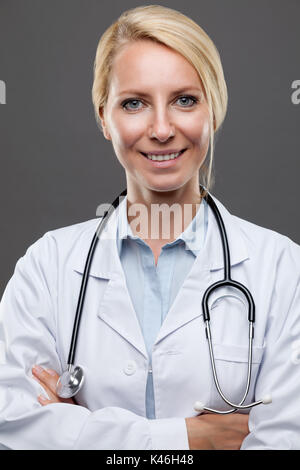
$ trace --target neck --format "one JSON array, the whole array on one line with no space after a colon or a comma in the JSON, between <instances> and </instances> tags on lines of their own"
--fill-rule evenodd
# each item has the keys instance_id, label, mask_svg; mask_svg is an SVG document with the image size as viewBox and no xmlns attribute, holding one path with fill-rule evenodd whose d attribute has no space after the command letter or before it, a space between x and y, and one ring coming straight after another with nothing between
<instances>
[{"instance_id":1,"label":"neck","mask_svg":"<svg viewBox=\"0 0 300 470\"><path fill-rule=\"evenodd\" d=\"M127 217L133 234L141 238L146 241L151 241L152 243L163 244L173 241L186 229L193 219L199 209L202 200L199 185L192 187L184 186L175 190L169 191L156 191L146 188L134 187L129 185L127 189Z\"/></svg>"}]
</instances>

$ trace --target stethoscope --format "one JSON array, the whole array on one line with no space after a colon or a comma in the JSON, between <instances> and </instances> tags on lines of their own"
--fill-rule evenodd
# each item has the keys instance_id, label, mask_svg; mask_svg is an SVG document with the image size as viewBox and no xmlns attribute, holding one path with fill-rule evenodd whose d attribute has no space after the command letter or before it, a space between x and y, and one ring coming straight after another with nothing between
<instances>
[{"instance_id":1,"label":"stethoscope","mask_svg":"<svg viewBox=\"0 0 300 470\"><path fill-rule=\"evenodd\" d=\"M206 411L211 413L226 414L232 413L241 410L251 408L260 404L267 404L272 402L271 395L267 395L260 400L251 403L247 405L243 405L248 393L250 386L252 367L252 356L254 332L255 312L255 306L254 301L250 292L245 286L238 282L231 279L231 274L230 255L227 236L223 220L217 206L207 190L200 184L200 191L206 201L212 210L216 219L218 226L222 243L224 262L224 279L216 282L207 288L203 296L202 303L203 317L205 324L206 337L208 341L209 351L214 381L216 387L218 392L225 403L232 407L230 410L222 411L207 407L198 400L194 405L194 410L198 412ZM209 299L212 293L218 289L225 286L229 286L240 290L246 298L248 303L248 313L249 331L248 354L247 379L245 391L240 403L236 404L227 399L222 391L218 380L212 343L212 338L210 326L210 316L208 304ZM77 305L68 359L67 369L60 377L57 383L56 388L57 395L62 398L70 398L76 395L82 387L84 380L83 368L74 365L74 361L79 328L92 259L100 236L113 212L119 205L120 198L127 195L127 188L113 201L110 207L104 214L98 226L91 243L86 261Z\"/></svg>"}]
</instances>

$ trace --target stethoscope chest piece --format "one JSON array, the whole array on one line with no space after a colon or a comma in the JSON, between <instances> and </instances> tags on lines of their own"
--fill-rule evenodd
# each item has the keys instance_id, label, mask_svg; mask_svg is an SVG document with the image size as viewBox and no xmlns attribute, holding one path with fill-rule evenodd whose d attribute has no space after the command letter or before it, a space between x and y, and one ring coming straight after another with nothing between
<instances>
[{"instance_id":1,"label":"stethoscope chest piece","mask_svg":"<svg viewBox=\"0 0 300 470\"><path fill-rule=\"evenodd\" d=\"M70 398L76 395L82 387L84 380L84 376L83 369L78 366L72 366L61 375L57 383L56 387L56 391L59 397L64 398Z\"/></svg>"}]
</instances>

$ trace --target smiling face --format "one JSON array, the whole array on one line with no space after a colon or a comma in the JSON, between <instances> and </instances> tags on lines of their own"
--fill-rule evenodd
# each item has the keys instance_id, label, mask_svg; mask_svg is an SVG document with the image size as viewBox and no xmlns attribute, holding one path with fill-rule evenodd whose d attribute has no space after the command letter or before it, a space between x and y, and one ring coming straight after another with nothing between
<instances>
[{"instance_id":1,"label":"smiling face","mask_svg":"<svg viewBox=\"0 0 300 470\"><path fill-rule=\"evenodd\" d=\"M125 45L114 59L108 98L104 112L99 110L105 138L111 140L117 157L126 172L127 188L139 192L145 189L152 191L171 191L185 186L187 192L198 192L199 178L198 171L205 159L209 145L209 113L200 79L194 67L179 53L163 45L144 40ZM177 159L161 162L149 160L144 154L155 152L176 152L186 149Z\"/></svg>"}]
</instances>

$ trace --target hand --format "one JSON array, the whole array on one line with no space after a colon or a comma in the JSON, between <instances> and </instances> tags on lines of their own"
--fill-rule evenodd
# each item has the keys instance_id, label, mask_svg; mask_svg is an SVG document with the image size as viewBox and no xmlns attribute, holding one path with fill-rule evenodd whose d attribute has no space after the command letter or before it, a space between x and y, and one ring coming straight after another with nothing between
<instances>
[{"instance_id":1,"label":"hand","mask_svg":"<svg viewBox=\"0 0 300 470\"><path fill-rule=\"evenodd\" d=\"M56 394L56 386L59 376L54 370L50 369L44 369L40 366L34 366L32 369L33 377L36 381L40 383L49 396L50 400L42 395L38 395L38 400L41 405L44 406L48 405L52 403L67 403L76 405L75 401L71 398L67 399L61 398Z\"/></svg>"},{"instance_id":2,"label":"hand","mask_svg":"<svg viewBox=\"0 0 300 470\"><path fill-rule=\"evenodd\" d=\"M239 450L244 439L249 434L248 421L248 415L239 413L224 415L206 413L192 418L186 418L189 446L191 450Z\"/></svg>"}]
</instances>

